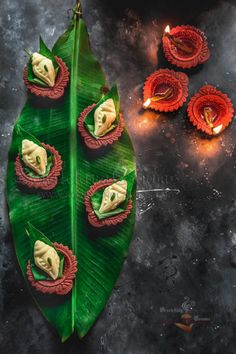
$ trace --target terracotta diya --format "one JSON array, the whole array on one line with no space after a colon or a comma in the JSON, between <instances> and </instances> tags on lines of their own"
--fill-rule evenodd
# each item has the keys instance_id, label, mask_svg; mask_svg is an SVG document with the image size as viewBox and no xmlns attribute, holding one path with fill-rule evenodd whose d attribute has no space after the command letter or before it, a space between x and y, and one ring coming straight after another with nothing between
<instances>
[{"instance_id":1,"label":"terracotta diya","mask_svg":"<svg viewBox=\"0 0 236 354\"><path fill-rule=\"evenodd\" d=\"M203 63L209 59L210 53L206 37L203 32L196 28L192 26L187 25L185 26L179 26L175 27L170 30L169 26L166 27L165 32L162 39L163 45L163 49L166 57L169 62L177 66L185 69L195 67L198 65Z\"/></svg>"},{"instance_id":2,"label":"terracotta diya","mask_svg":"<svg viewBox=\"0 0 236 354\"><path fill-rule=\"evenodd\" d=\"M232 103L228 96L210 85L204 85L199 91L199 92L192 97L188 105L187 112L188 110L188 116L193 125L197 127L197 129L209 135L216 135L222 132L229 124L233 118L234 110Z\"/></svg>"},{"instance_id":3,"label":"terracotta diya","mask_svg":"<svg viewBox=\"0 0 236 354\"><path fill-rule=\"evenodd\" d=\"M144 97L144 101L143 108L151 108L157 111L164 112L171 112L176 110L182 106L187 99L188 93L188 85L189 81L187 75L183 73L167 69L161 69L156 71L148 77L144 85L143 92Z\"/></svg>"}]
</instances>

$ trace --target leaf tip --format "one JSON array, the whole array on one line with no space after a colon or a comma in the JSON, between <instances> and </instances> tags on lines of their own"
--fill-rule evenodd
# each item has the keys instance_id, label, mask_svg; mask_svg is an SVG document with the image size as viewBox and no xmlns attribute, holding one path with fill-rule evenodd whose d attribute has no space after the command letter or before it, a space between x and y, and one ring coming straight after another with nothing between
<instances>
[{"instance_id":1,"label":"leaf tip","mask_svg":"<svg viewBox=\"0 0 236 354\"><path fill-rule=\"evenodd\" d=\"M32 53L30 51L25 48L24 47L24 51L31 59Z\"/></svg>"}]
</instances>

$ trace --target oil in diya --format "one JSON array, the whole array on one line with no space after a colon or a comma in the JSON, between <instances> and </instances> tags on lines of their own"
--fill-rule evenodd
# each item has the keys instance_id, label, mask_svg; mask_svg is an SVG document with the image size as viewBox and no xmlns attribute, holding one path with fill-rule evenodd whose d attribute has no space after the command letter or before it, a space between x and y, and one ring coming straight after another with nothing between
<instances>
[{"instance_id":1,"label":"oil in diya","mask_svg":"<svg viewBox=\"0 0 236 354\"><path fill-rule=\"evenodd\" d=\"M159 69L153 73L146 79L143 90L144 99L143 108L145 109L150 108L160 112L172 112L178 109L186 102L188 94L188 84L189 80L186 74L172 70L166 69Z\"/></svg>"},{"instance_id":2,"label":"oil in diya","mask_svg":"<svg viewBox=\"0 0 236 354\"><path fill-rule=\"evenodd\" d=\"M187 68L191 68L203 63L209 59L210 53L206 37L203 32L195 27L187 25L185 26L178 26L171 29L169 25L167 25L164 32L162 40L164 53L168 61L172 64L185 69Z\"/></svg>"},{"instance_id":3,"label":"oil in diya","mask_svg":"<svg viewBox=\"0 0 236 354\"><path fill-rule=\"evenodd\" d=\"M232 103L229 97L225 94L218 90L214 87L210 85L205 85L192 97L188 105L187 111L190 122L199 130L211 136L216 135L222 132L229 125L233 118L234 110Z\"/></svg>"},{"instance_id":4,"label":"oil in diya","mask_svg":"<svg viewBox=\"0 0 236 354\"><path fill-rule=\"evenodd\" d=\"M175 37L176 36L170 34L170 27L171 26L167 25L164 32L165 36L169 39L176 48L183 52L188 54L192 54L194 49L194 48L190 43L184 42L181 38Z\"/></svg>"}]
</instances>

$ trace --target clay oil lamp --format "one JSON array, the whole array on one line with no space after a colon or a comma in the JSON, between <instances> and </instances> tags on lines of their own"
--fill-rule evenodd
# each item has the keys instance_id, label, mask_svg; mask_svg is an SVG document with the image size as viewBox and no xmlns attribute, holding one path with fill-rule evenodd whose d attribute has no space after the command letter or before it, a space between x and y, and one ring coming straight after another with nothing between
<instances>
[{"instance_id":1,"label":"clay oil lamp","mask_svg":"<svg viewBox=\"0 0 236 354\"><path fill-rule=\"evenodd\" d=\"M163 49L166 57L168 61L172 64L185 69L195 67L198 65L203 63L209 59L210 53L206 37L203 32L196 28L188 25L184 26L178 26L171 29L169 25L165 29L164 34L162 39L163 45Z\"/></svg>"},{"instance_id":2,"label":"clay oil lamp","mask_svg":"<svg viewBox=\"0 0 236 354\"><path fill-rule=\"evenodd\" d=\"M217 135L220 133L229 125L233 118L234 110L232 103L228 96L210 85L204 85L199 91L199 92L192 97L188 105L188 116L192 124L199 130L209 135Z\"/></svg>"},{"instance_id":3,"label":"clay oil lamp","mask_svg":"<svg viewBox=\"0 0 236 354\"><path fill-rule=\"evenodd\" d=\"M189 80L186 74L167 69L160 69L151 74L146 80L143 90L144 99L143 108L145 109L150 108L162 112L172 112L176 110L182 106L187 99L188 93L188 84Z\"/></svg>"}]
</instances>

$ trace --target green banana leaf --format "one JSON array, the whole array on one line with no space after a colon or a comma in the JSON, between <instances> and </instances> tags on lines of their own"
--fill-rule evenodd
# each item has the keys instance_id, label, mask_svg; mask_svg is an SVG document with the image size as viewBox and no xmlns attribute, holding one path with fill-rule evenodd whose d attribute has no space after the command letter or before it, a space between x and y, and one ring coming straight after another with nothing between
<instances>
[{"instance_id":1,"label":"green banana leaf","mask_svg":"<svg viewBox=\"0 0 236 354\"><path fill-rule=\"evenodd\" d=\"M107 178L119 178L135 169L134 155L132 145L126 130L120 139L109 150L98 156L89 156L77 129L77 120L80 113L89 105L102 99L101 89L106 83L104 75L89 46L88 35L84 21L75 14L69 28L58 40L53 48L53 53L64 60L70 70L70 84L64 95L63 102L54 103L50 108L39 108L31 100L27 101L17 121L23 128L30 132L39 140L55 147L62 156L63 164L63 170L57 186L51 193L28 193L20 189L16 182L14 164L18 151L16 127L13 132L12 142L10 147L7 177L7 196L11 228L18 260L23 274L35 300L41 312L57 331L64 342L75 330L80 337L84 337L94 323L106 304L121 270L123 261L127 254L133 231L135 216L135 187L132 192L133 206L131 215L115 230L106 231L106 235L92 230L88 224L84 204L84 197L88 189L94 182ZM28 221L32 224L53 242L58 242L68 246L77 257L78 265L78 271L71 294L62 297L43 295L34 291L28 283L26 276L26 268L27 262L30 257L31 249L26 230Z\"/></svg>"}]
</instances>

